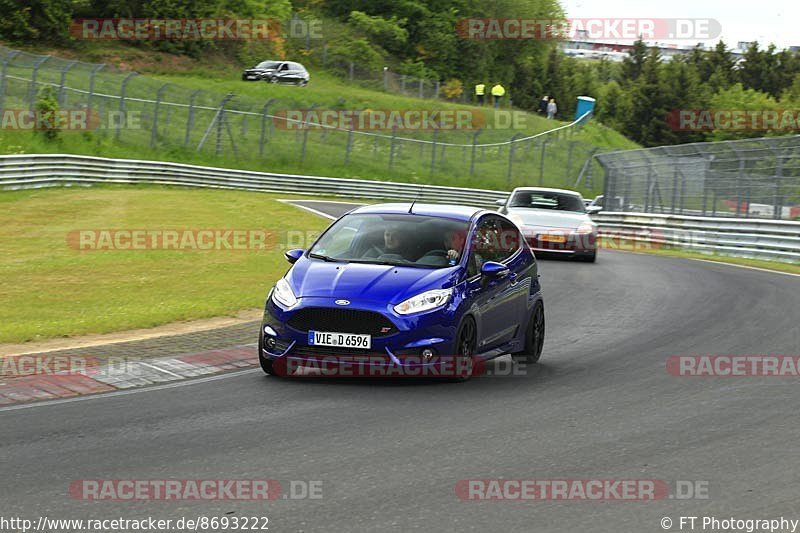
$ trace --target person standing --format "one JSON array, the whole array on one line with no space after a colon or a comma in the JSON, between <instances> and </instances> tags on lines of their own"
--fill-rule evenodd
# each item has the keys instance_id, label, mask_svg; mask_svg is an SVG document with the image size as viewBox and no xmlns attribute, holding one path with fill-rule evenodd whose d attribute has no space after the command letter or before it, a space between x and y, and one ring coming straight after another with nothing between
<instances>
[{"instance_id":1,"label":"person standing","mask_svg":"<svg viewBox=\"0 0 800 533\"><path fill-rule=\"evenodd\" d=\"M499 108L500 99L505 95L505 88L498 82L492 87L491 91L494 101L494 107Z\"/></svg>"},{"instance_id":2,"label":"person standing","mask_svg":"<svg viewBox=\"0 0 800 533\"><path fill-rule=\"evenodd\" d=\"M541 98L541 99L539 103L539 111L542 115L546 115L547 111L547 107L549 102L549 97L550 96L546 95Z\"/></svg>"},{"instance_id":3,"label":"person standing","mask_svg":"<svg viewBox=\"0 0 800 533\"><path fill-rule=\"evenodd\" d=\"M475 85L475 94L478 105L483 106L484 104L485 93L485 89L486 85L482 82Z\"/></svg>"},{"instance_id":4,"label":"person standing","mask_svg":"<svg viewBox=\"0 0 800 533\"><path fill-rule=\"evenodd\" d=\"M551 98L547 106L547 118L550 119L554 119L555 116L558 110L556 102L554 98Z\"/></svg>"}]
</instances>

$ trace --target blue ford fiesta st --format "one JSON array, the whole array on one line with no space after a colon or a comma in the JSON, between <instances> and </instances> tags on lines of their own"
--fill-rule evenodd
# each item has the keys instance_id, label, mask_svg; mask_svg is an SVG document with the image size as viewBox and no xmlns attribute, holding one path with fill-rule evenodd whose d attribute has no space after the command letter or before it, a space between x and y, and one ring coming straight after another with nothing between
<instances>
[{"instance_id":1,"label":"blue ford fiesta st","mask_svg":"<svg viewBox=\"0 0 800 533\"><path fill-rule=\"evenodd\" d=\"M468 380L480 363L508 352L532 364L539 360L544 340L545 318L536 260L516 225L498 213L469 207L419 204L381 204L356 208L334 222L308 250L291 250L285 253L292 266L268 294L259 337L259 360L267 374L286 376L311 368L332 376L403 376L442 377L454 380Z\"/></svg>"}]
</instances>

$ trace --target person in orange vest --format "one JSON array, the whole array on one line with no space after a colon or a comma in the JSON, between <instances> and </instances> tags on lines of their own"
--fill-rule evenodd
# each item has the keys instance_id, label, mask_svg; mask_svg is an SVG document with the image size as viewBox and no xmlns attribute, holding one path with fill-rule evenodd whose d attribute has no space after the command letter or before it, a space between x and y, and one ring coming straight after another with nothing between
<instances>
[{"instance_id":1,"label":"person in orange vest","mask_svg":"<svg viewBox=\"0 0 800 533\"><path fill-rule=\"evenodd\" d=\"M491 91L494 101L494 107L498 109L499 105L500 99L504 96L506 92L504 87L498 82L492 87Z\"/></svg>"},{"instance_id":2,"label":"person in orange vest","mask_svg":"<svg viewBox=\"0 0 800 533\"><path fill-rule=\"evenodd\" d=\"M482 82L475 85L475 93L476 99L479 105L483 106L484 104L485 91L486 85Z\"/></svg>"}]
</instances>

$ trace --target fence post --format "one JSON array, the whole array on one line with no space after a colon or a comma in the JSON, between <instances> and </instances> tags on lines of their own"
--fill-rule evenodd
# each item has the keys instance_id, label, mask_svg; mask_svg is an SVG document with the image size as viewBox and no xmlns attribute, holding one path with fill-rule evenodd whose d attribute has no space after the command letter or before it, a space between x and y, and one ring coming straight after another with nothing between
<instances>
[{"instance_id":1,"label":"fence post","mask_svg":"<svg viewBox=\"0 0 800 533\"><path fill-rule=\"evenodd\" d=\"M432 142L431 160L430 171L430 175L433 176L435 169L436 153L436 149L437 141L439 130L434 130Z\"/></svg>"},{"instance_id":2,"label":"fence post","mask_svg":"<svg viewBox=\"0 0 800 533\"><path fill-rule=\"evenodd\" d=\"M7 69L9 64L13 59L16 56L21 52L17 51L12 51L3 59L2 68L2 76L0 79L0 111L4 109L4 103L6 90L7 78Z\"/></svg>"},{"instance_id":3,"label":"fence post","mask_svg":"<svg viewBox=\"0 0 800 533\"><path fill-rule=\"evenodd\" d=\"M388 67L384 66L383 69L383 75L384 91L388 92L389 90L389 72Z\"/></svg>"},{"instance_id":4,"label":"fence post","mask_svg":"<svg viewBox=\"0 0 800 533\"><path fill-rule=\"evenodd\" d=\"M436 80L435 85L435 98L438 99L440 95L440 81L438 80Z\"/></svg>"},{"instance_id":5,"label":"fence post","mask_svg":"<svg viewBox=\"0 0 800 533\"><path fill-rule=\"evenodd\" d=\"M120 139L122 122L124 122L125 110L125 101L127 86L128 82L134 77L138 75L137 73L130 73L125 77L121 83L120 99L119 108L119 114L118 121L116 127L115 137L118 141Z\"/></svg>"},{"instance_id":6,"label":"fence post","mask_svg":"<svg viewBox=\"0 0 800 533\"><path fill-rule=\"evenodd\" d=\"M214 117L207 128L197 147L197 153L201 150L211 131L214 126L219 124L218 129L220 130L218 133L218 143L217 150L219 150L219 144L221 141L221 116L224 112L224 107L229 100L234 97L233 93L228 93L221 101L219 107L216 112ZM219 155L218 151L216 155Z\"/></svg>"},{"instance_id":7,"label":"fence post","mask_svg":"<svg viewBox=\"0 0 800 533\"><path fill-rule=\"evenodd\" d=\"M304 129L303 136L303 141L301 151L301 165L303 164L306 156L306 152L307 142L308 136L310 129L307 125L307 121L305 118L302 124ZM318 104L314 104L310 106L309 111L311 111L318 107ZM310 116L306 113L306 117Z\"/></svg>"},{"instance_id":8,"label":"fence post","mask_svg":"<svg viewBox=\"0 0 800 533\"><path fill-rule=\"evenodd\" d=\"M546 149L549 139L545 138L542 143L541 155L540 160L540 174L539 185L544 187L544 170L546 153Z\"/></svg>"},{"instance_id":9,"label":"fence post","mask_svg":"<svg viewBox=\"0 0 800 533\"><path fill-rule=\"evenodd\" d=\"M425 80L421 79L419 81L419 92L418 96L421 100L424 96L424 81Z\"/></svg>"},{"instance_id":10,"label":"fence post","mask_svg":"<svg viewBox=\"0 0 800 533\"><path fill-rule=\"evenodd\" d=\"M782 203L783 203L780 192L781 190L781 185L783 170L783 157L776 154L776 172L774 188L775 188L774 197L774 206L773 219L782 219Z\"/></svg>"},{"instance_id":11,"label":"fence post","mask_svg":"<svg viewBox=\"0 0 800 533\"><path fill-rule=\"evenodd\" d=\"M513 160L516 149L516 142L517 138L521 137L521 133L517 133L512 136L510 141L509 148L509 153L507 173L507 184L509 188L511 185L511 180L512 174Z\"/></svg>"},{"instance_id":12,"label":"fence post","mask_svg":"<svg viewBox=\"0 0 800 533\"><path fill-rule=\"evenodd\" d=\"M105 64L99 64L94 67L91 72L90 77L89 89L87 99L87 116L91 116L92 104L92 97L94 92L95 80L97 72L106 66Z\"/></svg>"},{"instance_id":13,"label":"fence post","mask_svg":"<svg viewBox=\"0 0 800 533\"><path fill-rule=\"evenodd\" d=\"M478 139L483 129L478 129L473 135L472 144L472 148L470 168L470 176L474 176L475 170L475 164L477 152L477 143Z\"/></svg>"},{"instance_id":14,"label":"fence post","mask_svg":"<svg viewBox=\"0 0 800 533\"><path fill-rule=\"evenodd\" d=\"M60 76L58 100L60 106L63 107L65 106L65 90L66 76L68 72L78 61L70 61L62 70Z\"/></svg>"},{"instance_id":15,"label":"fence post","mask_svg":"<svg viewBox=\"0 0 800 533\"><path fill-rule=\"evenodd\" d=\"M190 97L189 109L186 128L184 143L184 147L188 146L192 129L193 129L195 116L195 104L196 98L203 90L195 90Z\"/></svg>"},{"instance_id":16,"label":"fence post","mask_svg":"<svg viewBox=\"0 0 800 533\"><path fill-rule=\"evenodd\" d=\"M571 170L573 157L573 153L576 142L574 141L570 141L568 146L568 150L566 166L566 170L565 183L569 185L571 174Z\"/></svg>"},{"instance_id":17,"label":"fence post","mask_svg":"<svg viewBox=\"0 0 800 533\"><path fill-rule=\"evenodd\" d=\"M676 209L677 198L678 178L678 169L676 164L673 170L673 183L671 201L671 213L675 215Z\"/></svg>"},{"instance_id":18,"label":"fence post","mask_svg":"<svg viewBox=\"0 0 800 533\"><path fill-rule=\"evenodd\" d=\"M394 159L395 146L396 140L397 124L394 124L392 128L392 135L389 155L388 170L392 170Z\"/></svg>"},{"instance_id":19,"label":"fence post","mask_svg":"<svg viewBox=\"0 0 800 533\"><path fill-rule=\"evenodd\" d=\"M170 84L169 83L165 83L158 89L154 106L154 114L152 127L151 132L150 149L155 148L158 131L158 127L159 111L160 104L163 93Z\"/></svg>"},{"instance_id":20,"label":"fence post","mask_svg":"<svg viewBox=\"0 0 800 533\"><path fill-rule=\"evenodd\" d=\"M353 131L351 127L348 131L346 146L346 151L344 164L347 166L349 163L350 154L352 149Z\"/></svg>"},{"instance_id":21,"label":"fence post","mask_svg":"<svg viewBox=\"0 0 800 533\"><path fill-rule=\"evenodd\" d=\"M741 211L742 207L742 193L740 185L744 178L744 172L746 164L745 160L740 158L739 161L738 179L736 181L737 209L736 216L740 216ZM745 209L745 218L749 218L750 205L747 205Z\"/></svg>"},{"instance_id":22,"label":"fence post","mask_svg":"<svg viewBox=\"0 0 800 533\"><path fill-rule=\"evenodd\" d=\"M31 81L29 97L29 109L32 113L36 103L36 86L38 71L39 67L51 57L49 56L43 56L34 64Z\"/></svg>"},{"instance_id":23,"label":"fence post","mask_svg":"<svg viewBox=\"0 0 800 533\"><path fill-rule=\"evenodd\" d=\"M354 64L355 63L351 62L349 64L349 80L352 82L354 79Z\"/></svg>"},{"instance_id":24,"label":"fence post","mask_svg":"<svg viewBox=\"0 0 800 533\"><path fill-rule=\"evenodd\" d=\"M260 131L259 144L259 156L263 157L264 153L264 149L265 139L266 133L268 112L269 108L276 99L269 99L262 108L261 127Z\"/></svg>"}]
</instances>

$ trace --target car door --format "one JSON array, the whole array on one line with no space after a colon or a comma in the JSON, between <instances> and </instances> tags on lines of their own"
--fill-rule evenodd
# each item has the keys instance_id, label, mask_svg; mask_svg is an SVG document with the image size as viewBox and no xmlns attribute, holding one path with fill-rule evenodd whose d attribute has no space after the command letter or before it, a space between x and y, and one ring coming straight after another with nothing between
<instances>
[{"instance_id":1,"label":"car door","mask_svg":"<svg viewBox=\"0 0 800 533\"><path fill-rule=\"evenodd\" d=\"M505 262L511 257L511 251L503 244L502 225L503 220L499 216L487 215L478 221L470 243L470 249L467 261L467 291L478 327L477 351L482 352L498 347L514 337L518 324L514 318L518 316L519 296L517 288L516 272L510 271L508 276L490 280L480 275L480 267L487 261Z\"/></svg>"}]
</instances>

